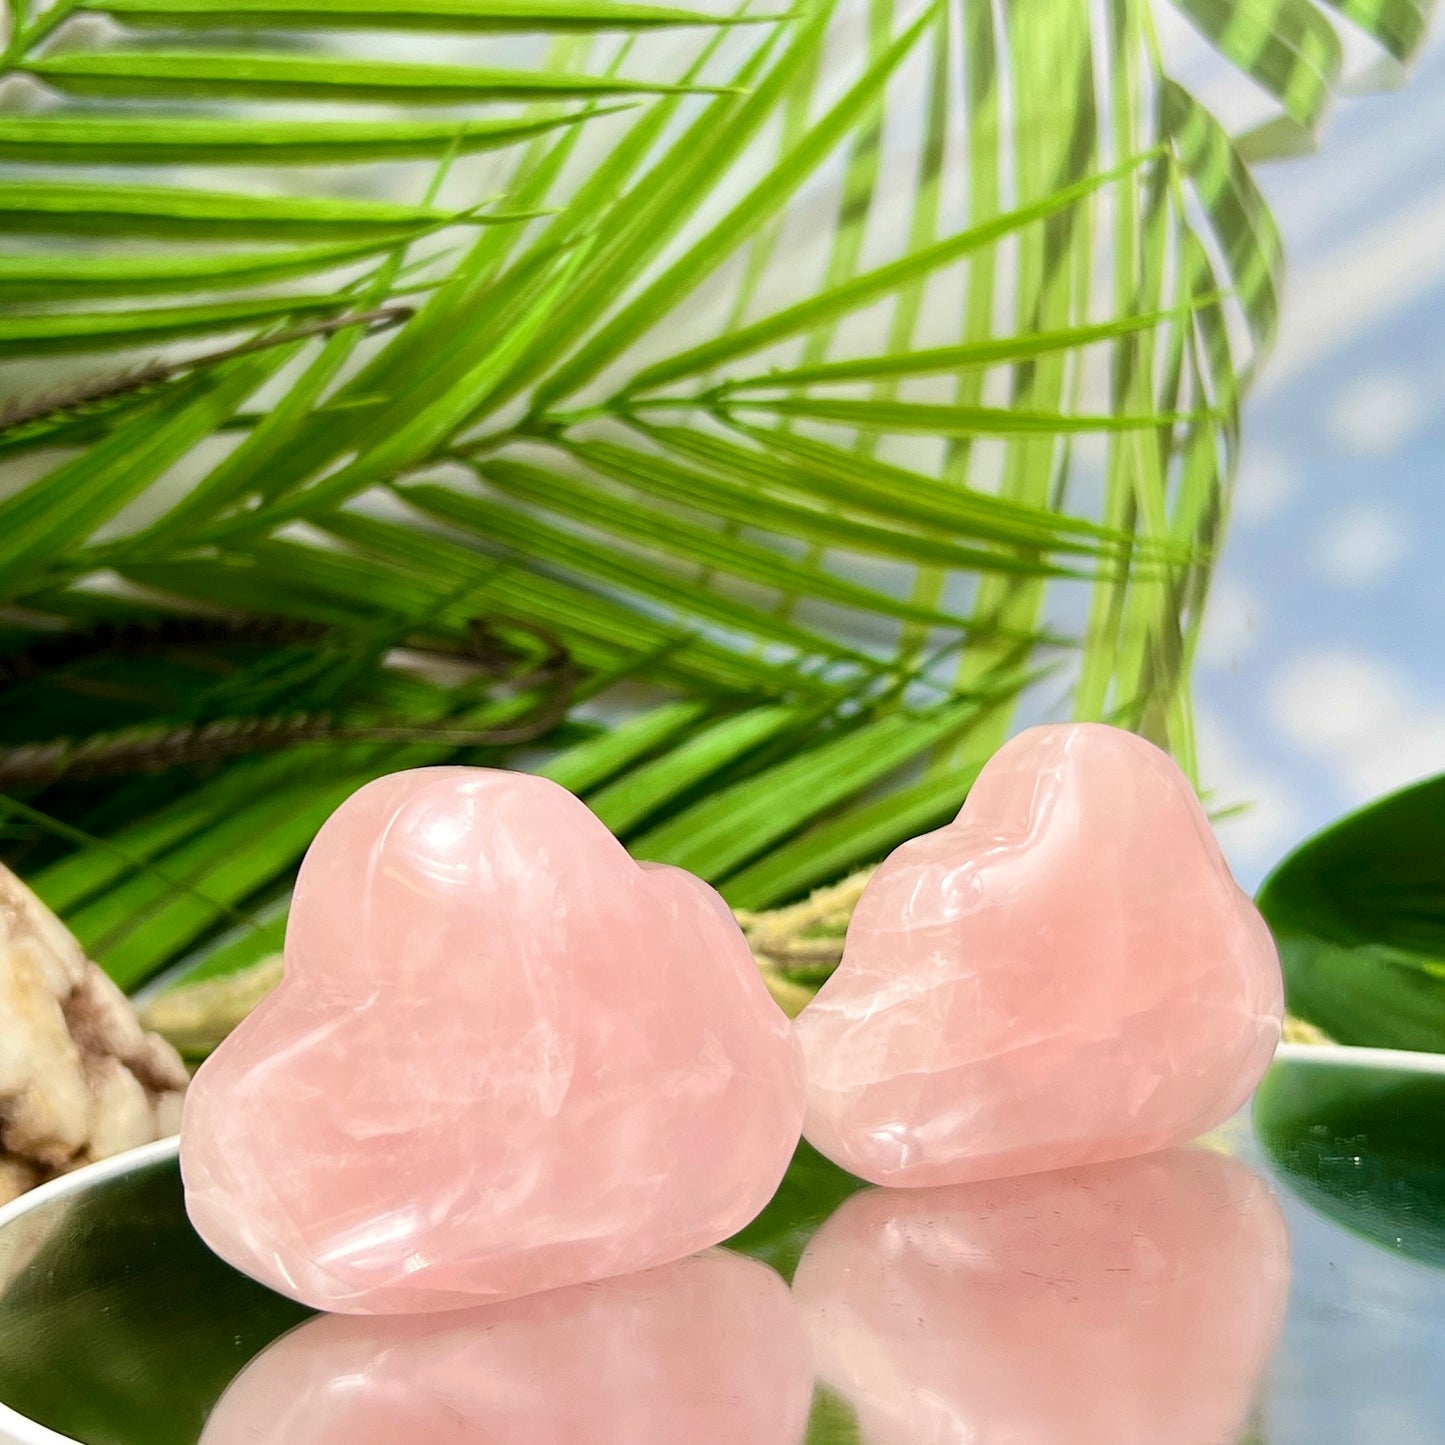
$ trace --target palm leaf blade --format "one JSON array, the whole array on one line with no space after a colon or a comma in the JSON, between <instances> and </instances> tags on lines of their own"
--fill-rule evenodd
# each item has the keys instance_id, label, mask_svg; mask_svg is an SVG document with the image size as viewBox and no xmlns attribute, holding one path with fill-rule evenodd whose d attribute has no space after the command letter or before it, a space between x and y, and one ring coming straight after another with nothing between
<instances>
[{"instance_id":1,"label":"palm leaf blade","mask_svg":"<svg viewBox=\"0 0 1445 1445\"><path fill-rule=\"evenodd\" d=\"M762 24L778 16L726 17L681 7L624 3L620 0L243 0L239 4L226 0L91 0L81 8L114 16L133 26L193 26L228 29L236 26L424 30L500 32L627 30L743 23Z\"/></svg>"},{"instance_id":2,"label":"palm leaf blade","mask_svg":"<svg viewBox=\"0 0 1445 1445\"><path fill-rule=\"evenodd\" d=\"M69 51L26 62L25 71L66 92L81 95L193 98L198 92L217 98L292 98L308 100L389 100L412 105L575 99L666 93L678 87L624 79L400 62L262 52L126 50L122 51Z\"/></svg>"},{"instance_id":3,"label":"palm leaf blade","mask_svg":"<svg viewBox=\"0 0 1445 1445\"><path fill-rule=\"evenodd\" d=\"M216 164L273 165L353 164L381 160L439 156L451 149L460 154L503 147L586 119L584 112L569 115L511 120L317 120L174 116L152 119L123 114L100 116L49 115L0 116L0 159L24 163L97 164ZM590 114L611 113L606 107Z\"/></svg>"}]
</instances>

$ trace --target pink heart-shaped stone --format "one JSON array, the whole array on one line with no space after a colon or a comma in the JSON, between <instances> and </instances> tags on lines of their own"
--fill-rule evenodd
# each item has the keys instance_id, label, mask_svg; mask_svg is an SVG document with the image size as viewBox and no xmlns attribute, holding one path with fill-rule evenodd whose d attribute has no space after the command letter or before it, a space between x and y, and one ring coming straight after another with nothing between
<instances>
[{"instance_id":1,"label":"pink heart-shaped stone","mask_svg":"<svg viewBox=\"0 0 1445 1445\"><path fill-rule=\"evenodd\" d=\"M357 1313L405 1313L461 1307L656 1266L722 1240L753 1218L777 1188L799 1136L803 1087L799 1051L724 903L701 881L678 869L637 864L580 800L537 776L457 767L397 773L363 787L326 822L303 863L292 904L283 982L200 1069L186 1098L180 1152L189 1216L216 1253L274 1289L319 1308Z\"/></svg>"},{"instance_id":2,"label":"pink heart-shaped stone","mask_svg":"<svg viewBox=\"0 0 1445 1445\"><path fill-rule=\"evenodd\" d=\"M1128 732L1097 724L1036 727L1011 740L983 769L956 821L898 847L871 879L853 915L841 965L796 1022L809 1071L805 1133L815 1147L845 1168L876 1183L915 1186L960 1183L1120 1158L1192 1139L1229 1116L1257 1084L1279 1040L1283 1000L1278 956L1266 924L1232 878L1189 783L1167 754Z\"/></svg>"}]
</instances>

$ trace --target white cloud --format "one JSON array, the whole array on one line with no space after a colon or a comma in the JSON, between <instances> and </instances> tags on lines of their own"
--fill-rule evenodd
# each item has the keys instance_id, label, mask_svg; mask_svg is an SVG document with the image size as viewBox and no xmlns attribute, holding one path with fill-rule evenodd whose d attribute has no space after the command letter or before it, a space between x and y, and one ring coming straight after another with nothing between
<instances>
[{"instance_id":1,"label":"white cloud","mask_svg":"<svg viewBox=\"0 0 1445 1445\"><path fill-rule=\"evenodd\" d=\"M1367 456L1383 456L1398 451L1419 428L1427 413L1426 399L1417 380L1401 373L1379 373L1358 378L1338 393L1331 405L1327 425L1331 435L1347 452Z\"/></svg>"},{"instance_id":2,"label":"white cloud","mask_svg":"<svg viewBox=\"0 0 1445 1445\"><path fill-rule=\"evenodd\" d=\"M1368 504L1349 509L1330 518L1316 536L1312 547L1311 560L1315 570L1332 583L1347 586L1364 586L1377 582L1389 574L1405 555L1409 547L1407 520L1395 509L1376 504Z\"/></svg>"},{"instance_id":3,"label":"white cloud","mask_svg":"<svg viewBox=\"0 0 1445 1445\"><path fill-rule=\"evenodd\" d=\"M1299 492L1301 481L1297 465L1283 453L1264 446L1246 446L1232 496L1231 521L1236 524L1246 525L1270 519L1288 506Z\"/></svg>"},{"instance_id":4,"label":"white cloud","mask_svg":"<svg viewBox=\"0 0 1445 1445\"><path fill-rule=\"evenodd\" d=\"M1258 600L1242 582L1234 577L1216 577L1211 588L1199 641L1199 658L1205 663L1217 667L1235 669L1242 658L1256 647L1260 610Z\"/></svg>"},{"instance_id":5,"label":"white cloud","mask_svg":"<svg viewBox=\"0 0 1445 1445\"><path fill-rule=\"evenodd\" d=\"M1288 739L1317 754L1334 754L1357 749L1386 728L1405 709L1398 678L1378 660L1359 653L1324 650L1301 655L1285 665L1276 676L1266 698L1272 721Z\"/></svg>"},{"instance_id":6,"label":"white cloud","mask_svg":"<svg viewBox=\"0 0 1445 1445\"><path fill-rule=\"evenodd\" d=\"M1268 688L1266 704L1273 723L1287 739L1322 760L1335 771L1351 803L1360 803L1445 769L1445 702L1420 696L1398 672L1380 660L1358 652L1323 650L1302 655L1283 667Z\"/></svg>"}]
</instances>

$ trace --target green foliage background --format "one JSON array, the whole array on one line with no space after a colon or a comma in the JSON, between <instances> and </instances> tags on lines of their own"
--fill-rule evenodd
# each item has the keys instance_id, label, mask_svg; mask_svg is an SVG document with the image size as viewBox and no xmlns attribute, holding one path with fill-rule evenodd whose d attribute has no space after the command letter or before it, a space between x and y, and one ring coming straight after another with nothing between
<instances>
[{"instance_id":1,"label":"green foliage background","mask_svg":"<svg viewBox=\"0 0 1445 1445\"><path fill-rule=\"evenodd\" d=\"M0 107L0 665L4 854L128 988L175 964L215 973L277 947L290 873L323 817L369 776L451 758L537 767L582 794L638 855L694 868L740 907L765 908L830 880L954 811L981 763L1023 718L1102 717L1149 733L1194 769L1187 674L1229 496L1241 393L1275 326L1282 261L1278 236L1235 140L1164 68L1149 0L816 0L786 14L760 3L726 14L586 0L62 0L47 9L11 4ZM1246 140L1253 157L1314 129L1341 70L1341 17L1405 60L1425 33L1425 0L1179 0L1191 22L1278 101L1280 119ZM516 653L512 687L476 663L479 618ZM548 726L525 746L461 747L481 732L541 718ZM159 354L171 359L112 386L93 382ZM398 306L415 313L381 335L364 318ZM554 640L571 661L561 673L542 656Z\"/></svg>"},{"instance_id":2,"label":"green foliage background","mask_svg":"<svg viewBox=\"0 0 1445 1445\"><path fill-rule=\"evenodd\" d=\"M1302 844L1279 865L1260 890L1258 901L1279 945L1290 1009L1341 1044L1445 1053L1445 824L1445 777L1444 773L1405 788L1352 813Z\"/></svg>"}]
</instances>

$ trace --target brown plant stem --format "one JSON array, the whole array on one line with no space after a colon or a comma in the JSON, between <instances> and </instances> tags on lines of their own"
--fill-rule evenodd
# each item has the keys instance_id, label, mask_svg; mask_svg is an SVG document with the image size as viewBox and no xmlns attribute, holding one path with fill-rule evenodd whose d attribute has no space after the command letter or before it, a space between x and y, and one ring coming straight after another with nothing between
<instances>
[{"instance_id":1,"label":"brown plant stem","mask_svg":"<svg viewBox=\"0 0 1445 1445\"><path fill-rule=\"evenodd\" d=\"M175 361L151 361L132 368L84 380L62 389L0 403L0 434L66 415L81 413L101 404L156 387L184 373L215 366L274 347L332 334L340 330L364 325L373 335L402 324L415 314L413 307L392 305L363 312L328 318L286 329L230 347Z\"/></svg>"}]
</instances>

